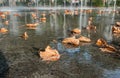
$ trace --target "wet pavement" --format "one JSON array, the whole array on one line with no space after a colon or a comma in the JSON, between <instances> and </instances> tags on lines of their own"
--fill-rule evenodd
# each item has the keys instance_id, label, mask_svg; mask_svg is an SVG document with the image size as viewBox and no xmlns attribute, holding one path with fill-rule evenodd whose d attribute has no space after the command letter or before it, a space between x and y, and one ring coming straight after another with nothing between
<instances>
[{"instance_id":1,"label":"wet pavement","mask_svg":"<svg viewBox=\"0 0 120 78\"><path fill-rule=\"evenodd\" d=\"M54 11L57 13L52 14L51 15L49 11L36 11L32 12L13 12L15 11L10 12L10 13L5 20L10 20L9 26L5 26L2 21L5 21L1 18L0 27L4 27L8 29L9 31L8 33L4 34L0 34L0 78L119 78L120 76L120 60L118 56L113 55L101 52L97 46L95 46L95 44L96 40L100 38L104 38L109 44L114 45L119 49L119 43L120 38L114 38L111 32L111 27L115 22L120 20L119 19L120 15L112 13L110 14L105 14L101 15L93 13L93 14L82 13L78 15L66 15L61 11ZM73 29L74 28L82 28L86 27L88 23L87 22L89 17L91 17L92 15L94 22L93 22L96 27L97 27L96 32L92 31L88 31L84 29L82 29L82 35L90 38L93 41L90 43L84 44L77 47L71 48L67 48L61 43L62 39L68 37L69 35L69 30ZM57 61L48 63L41 60L41 59L38 54L38 51L45 48L48 45L58 50L61 55L61 58ZM46 13L47 21L45 22L39 22L39 24L36 29L37 30L32 30L26 29L25 24L30 23L38 22L38 20L34 20L30 15L32 13L37 13L39 18L40 16L41 18L41 13ZM29 38L25 40L19 37L24 31L27 31ZM14 16L14 14L18 14L21 16ZM57 43L53 43L55 42L53 40L59 41Z\"/></svg>"}]
</instances>

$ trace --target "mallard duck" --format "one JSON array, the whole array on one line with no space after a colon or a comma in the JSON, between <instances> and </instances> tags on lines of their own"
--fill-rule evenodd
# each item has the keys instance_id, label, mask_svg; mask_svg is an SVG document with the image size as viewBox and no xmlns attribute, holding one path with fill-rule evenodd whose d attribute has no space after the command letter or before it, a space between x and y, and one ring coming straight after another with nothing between
<instances>
[{"instance_id":1,"label":"mallard duck","mask_svg":"<svg viewBox=\"0 0 120 78\"><path fill-rule=\"evenodd\" d=\"M24 32L20 37L26 40L27 40L29 36L28 36L27 32Z\"/></svg>"},{"instance_id":2,"label":"mallard duck","mask_svg":"<svg viewBox=\"0 0 120 78\"><path fill-rule=\"evenodd\" d=\"M0 28L0 33L5 33L9 31L5 28Z\"/></svg>"},{"instance_id":3,"label":"mallard duck","mask_svg":"<svg viewBox=\"0 0 120 78\"><path fill-rule=\"evenodd\" d=\"M77 39L81 42L91 42L91 39L83 36L81 36Z\"/></svg>"},{"instance_id":4,"label":"mallard duck","mask_svg":"<svg viewBox=\"0 0 120 78\"><path fill-rule=\"evenodd\" d=\"M68 38L63 39L62 43L65 44L70 44L75 46L79 46L79 40L72 37L68 37Z\"/></svg>"},{"instance_id":5,"label":"mallard duck","mask_svg":"<svg viewBox=\"0 0 120 78\"><path fill-rule=\"evenodd\" d=\"M45 49L45 51L40 51L39 54L43 61L58 61L56 60L60 59L60 55L57 50L52 48L49 46L48 45Z\"/></svg>"}]
</instances>

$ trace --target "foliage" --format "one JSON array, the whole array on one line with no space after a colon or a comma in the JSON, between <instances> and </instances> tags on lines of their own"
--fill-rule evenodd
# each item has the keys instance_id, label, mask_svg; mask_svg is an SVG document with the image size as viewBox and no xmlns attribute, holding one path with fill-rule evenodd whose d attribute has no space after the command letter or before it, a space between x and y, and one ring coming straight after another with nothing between
<instances>
[{"instance_id":1,"label":"foliage","mask_svg":"<svg viewBox=\"0 0 120 78\"><path fill-rule=\"evenodd\" d=\"M103 4L102 0L92 0L93 6L99 7L97 6L103 6Z\"/></svg>"},{"instance_id":2,"label":"foliage","mask_svg":"<svg viewBox=\"0 0 120 78\"><path fill-rule=\"evenodd\" d=\"M120 6L120 1L117 0L116 4L118 5L116 6Z\"/></svg>"}]
</instances>

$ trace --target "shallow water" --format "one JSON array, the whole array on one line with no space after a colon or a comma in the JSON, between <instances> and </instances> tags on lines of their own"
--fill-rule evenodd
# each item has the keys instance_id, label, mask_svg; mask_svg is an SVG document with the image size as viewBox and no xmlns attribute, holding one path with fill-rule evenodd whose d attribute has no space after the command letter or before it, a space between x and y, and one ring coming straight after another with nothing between
<instances>
[{"instance_id":1,"label":"shallow water","mask_svg":"<svg viewBox=\"0 0 120 78\"><path fill-rule=\"evenodd\" d=\"M35 10L35 11L24 12L18 11L20 12L13 12L15 11L10 12L10 13L5 20L10 20L9 26L5 26L3 23L4 19L0 19L1 20L0 25L0 27L3 27L8 28L9 32L5 34L0 34L0 49L1 57L0 59L1 67L0 71L4 71L2 70L8 71L1 74L0 73L0 77L7 78L116 78L120 77L120 59L115 57L115 56L101 52L98 47L95 46L96 39L103 38L109 42L110 44L114 44L112 42L116 43L117 45L115 46L120 47L118 46L117 46L119 42L119 38L114 38L111 31L111 28L114 23L119 20L120 15L112 13L111 14L107 14L99 15L95 13L92 14L82 13L78 15L66 15L61 11L55 11L55 13L51 15L49 11L39 11ZM92 42L91 43L83 44L75 48L66 48L61 42L62 39L68 37L69 35L68 31L74 28L81 28L82 30L82 35L91 38ZM58 61L54 62L47 63L42 61L38 55L38 50L43 49L48 45L52 47L57 49L61 55L61 57ZM94 24L97 28L96 32L92 31L88 31L82 28L86 27L88 23L87 22L88 18L90 17L93 16ZM41 17L41 13L44 13L42 12L46 13L47 21L44 23L33 19L30 14L33 13L37 13L38 17ZM26 29L25 24L29 23L33 23L35 22L39 22L39 24L36 30L32 30ZM19 36L25 32L26 30L29 36L30 37L26 40L25 40L19 37ZM57 40L58 42L59 43L54 43L53 40ZM21 16L14 16L14 14L18 14Z\"/></svg>"}]
</instances>

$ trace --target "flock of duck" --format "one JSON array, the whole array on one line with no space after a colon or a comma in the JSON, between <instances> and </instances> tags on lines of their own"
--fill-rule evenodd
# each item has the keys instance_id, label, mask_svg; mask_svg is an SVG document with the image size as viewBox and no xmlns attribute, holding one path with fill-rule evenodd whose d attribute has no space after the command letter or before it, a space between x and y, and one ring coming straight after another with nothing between
<instances>
[{"instance_id":1,"label":"flock of duck","mask_svg":"<svg viewBox=\"0 0 120 78\"><path fill-rule=\"evenodd\" d=\"M64 46L69 45L75 46L76 47L80 46L81 41L83 43L91 43L92 40L89 38L81 35L81 29L77 28L75 28L71 30L70 33L71 33L70 37L64 38L62 41L62 42ZM39 55L42 59L44 61L55 61L59 60L61 55L59 53L57 49L54 49L48 45L45 49L44 51L39 51ZM96 44L102 52L113 53L119 53L119 51L114 47L108 44L104 39L101 38L97 40L96 43ZM88 20L88 27L87 25L85 29L88 30L92 30L96 31L96 26L94 26L92 22L93 22L93 18L91 16ZM120 22L116 22L114 26L112 28L113 35L117 35L115 34L119 35L120 33ZM35 13L33 13L30 15L34 18L32 19L38 19L40 20L40 22L46 22L47 18L46 19L46 15L45 13L41 14L41 17L39 18L37 16ZM39 24L39 22L36 23L32 23L26 24L24 25L28 28L26 29L36 29L36 28ZM9 12L0 12L0 15L1 19L5 19L8 14L9 16ZM27 40L29 36L28 36L27 32L24 32L20 37L26 40ZM4 33L8 32L8 28L7 30L5 27L1 27L3 28L0 28L0 33ZM66 10L63 12L67 15L72 14L70 10ZM78 10L75 10L74 13L76 15L80 14L79 13ZM7 25L9 24L9 21L7 20L5 20L4 24ZM91 13L93 11L91 10L86 10L87 13ZM14 16L21 16L18 14L14 14ZM102 13L101 11L98 13Z\"/></svg>"}]
</instances>

